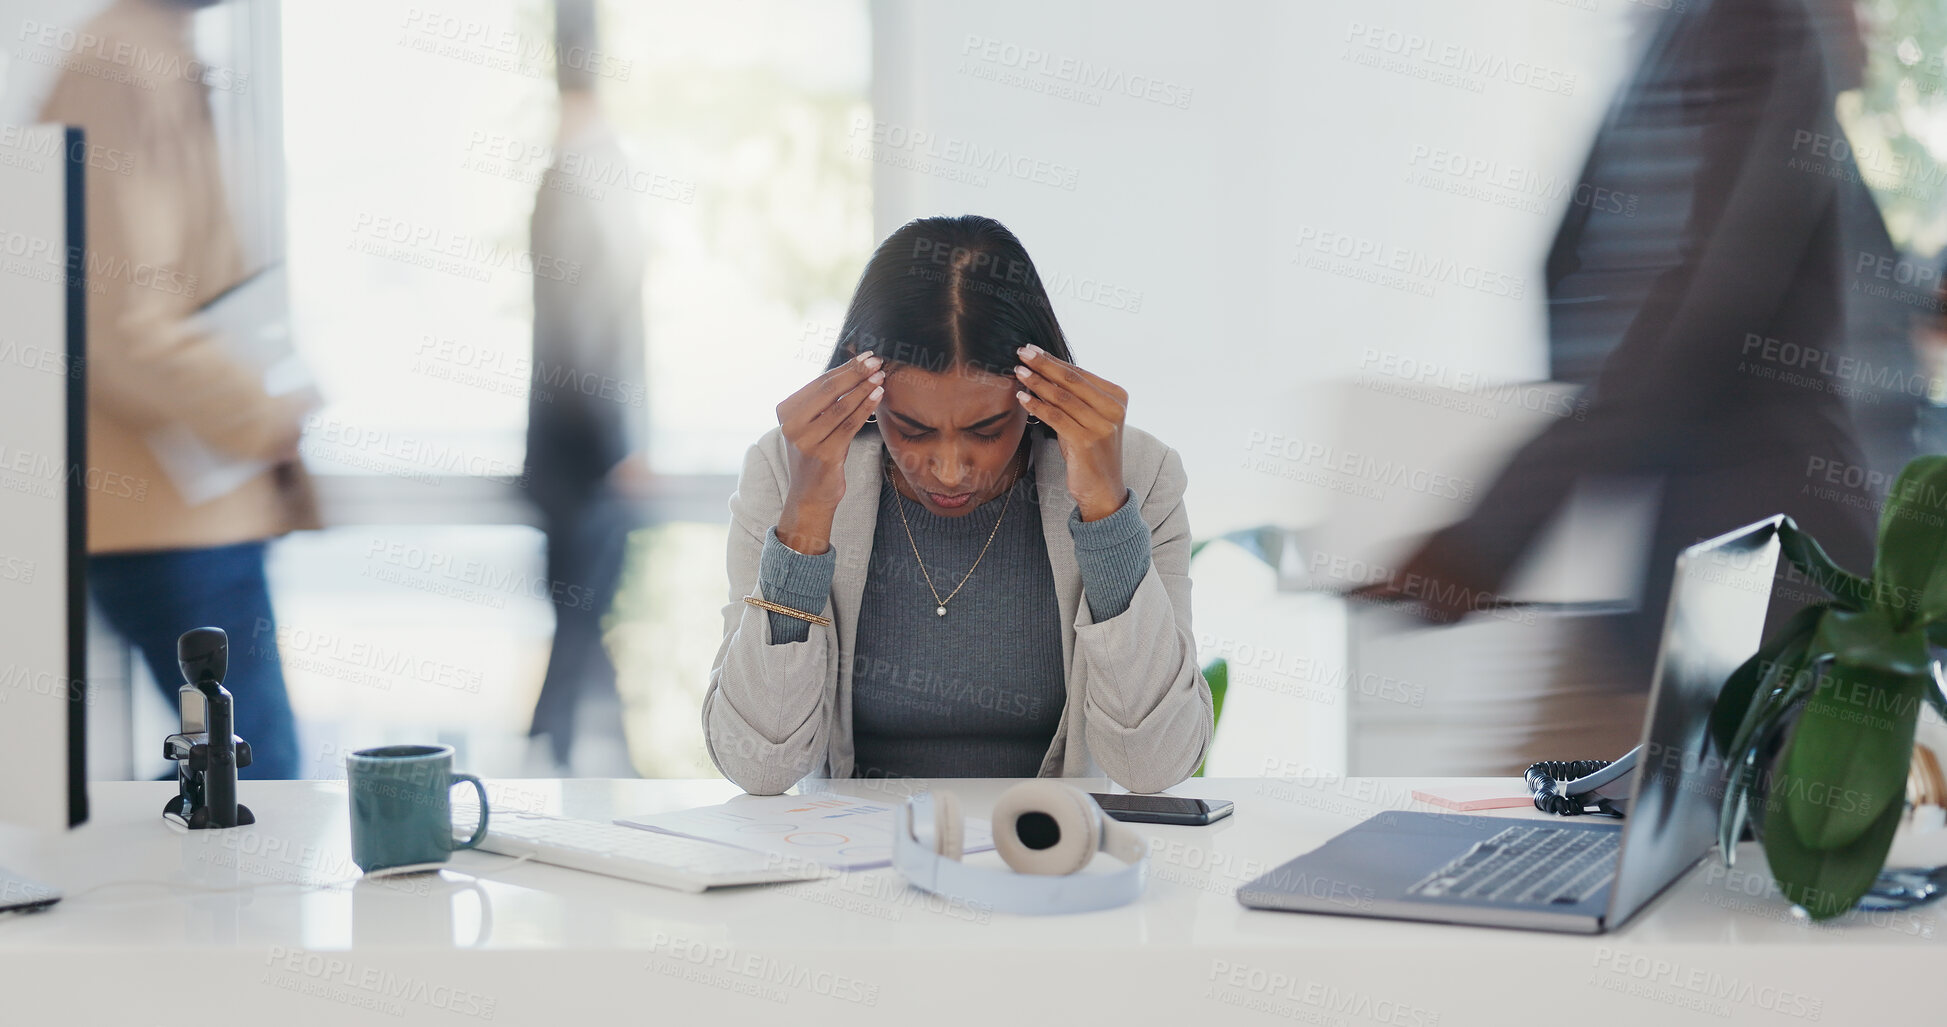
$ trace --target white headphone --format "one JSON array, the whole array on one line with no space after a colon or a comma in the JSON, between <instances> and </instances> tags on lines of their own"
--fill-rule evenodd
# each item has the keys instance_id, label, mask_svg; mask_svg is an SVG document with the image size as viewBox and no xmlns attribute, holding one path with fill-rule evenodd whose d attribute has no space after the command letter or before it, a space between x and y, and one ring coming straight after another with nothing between
<instances>
[{"instance_id":1,"label":"white headphone","mask_svg":"<svg viewBox=\"0 0 1947 1027\"><path fill-rule=\"evenodd\" d=\"M991 817L996 851L1014 873L970 867L962 863L964 828L958 797L951 792L925 793L907 798L895 814L893 863L909 882L924 891L983 905L1002 912L1031 914L1084 912L1121 906L1138 898L1144 887L1146 845L1133 830L1106 816L1089 794L1054 780L1031 780L1011 787L997 799ZM1107 852L1127 866L1106 874L1077 874L1098 851Z\"/></svg>"}]
</instances>

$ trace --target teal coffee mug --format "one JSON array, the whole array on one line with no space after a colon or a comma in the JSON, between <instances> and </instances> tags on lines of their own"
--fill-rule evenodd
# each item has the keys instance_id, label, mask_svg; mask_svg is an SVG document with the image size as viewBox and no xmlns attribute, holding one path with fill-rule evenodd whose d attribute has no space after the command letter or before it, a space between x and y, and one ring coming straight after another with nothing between
<instances>
[{"instance_id":1,"label":"teal coffee mug","mask_svg":"<svg viewBox=\"0 0 1947 1027\"><path fill-rule=\"evenodd\" d=\"M475 775L452 772L453 748L443 745L393 745L354 751L346 760L353 860L364 872L430 870L446 862L452 850L476 847L488 829L488 798L483 783ZM460 781L473 785L480 801L479 821L471 836L463 841L454 839L449 789Z\"/></svg>"}]
</instances>

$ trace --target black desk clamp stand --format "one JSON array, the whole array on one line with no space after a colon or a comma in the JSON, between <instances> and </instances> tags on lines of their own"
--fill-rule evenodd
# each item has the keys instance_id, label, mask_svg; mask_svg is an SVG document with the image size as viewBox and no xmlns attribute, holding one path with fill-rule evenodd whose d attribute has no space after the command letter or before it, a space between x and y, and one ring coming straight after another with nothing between
<instances>
[{"instance_id":1,"label":"black desk clamp stand","mask_svg":"<svg viewBox=\"0 0 1947 1027\"><path fill-rule=\"evenodd\" d=\"M193 830L232 827L255 823L252 811L237 801L238 769L251 765L250 745L234 734L233 696L221 685L227 670L227 634L219 628L203 627L185 632L178 640L179 667L187 682L179 688L181 731L165 739L164 757L177 763L180 793L165 806L164 817Z\"/></svg>"}]
</instances>

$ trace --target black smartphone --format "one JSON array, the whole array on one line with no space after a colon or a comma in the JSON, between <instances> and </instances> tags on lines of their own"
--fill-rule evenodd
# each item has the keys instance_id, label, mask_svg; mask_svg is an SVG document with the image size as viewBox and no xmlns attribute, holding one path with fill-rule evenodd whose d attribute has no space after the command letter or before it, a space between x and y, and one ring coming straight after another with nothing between
<instances>
[{"instance_id":1,"label":"black smartphone","mask_svg":"<svg viewBox=\"0 0 1947 1027\"><path fill-rule=\"evenodd\" d=\"M1229 800L1211 800L1156 794L1120 794L1089 793L1109 817L1126 822L1194 826L1204 826L1230 815L1234 807Z\"/></svg>"}]
</instances>

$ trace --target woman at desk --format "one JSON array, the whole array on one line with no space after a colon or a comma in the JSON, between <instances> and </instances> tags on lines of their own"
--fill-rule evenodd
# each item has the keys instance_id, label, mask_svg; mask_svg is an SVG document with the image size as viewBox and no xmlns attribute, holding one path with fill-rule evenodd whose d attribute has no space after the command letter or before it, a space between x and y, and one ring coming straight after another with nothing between
<instances>
[{"instance_id":1,"label":"woman at desk","mask_svg":"<svg viewBox=\"0 0 1947 1027\"><path fill-rule=\"evenodd\" d=\"M967 777L1106 776L1132 791L1159 791L1186 779L1203 760L1212 730L1211 698L1196 664L1190 621L1190 531L1182 497L1187 480L1178 454L1145 432L1123 425L1127 392L1074 363L1045 291L1019 239L991 218L966 216L910 221L880 245L860 278L827 371L778 405L779 425L749 449L731 508L725 628L702 712L707 745L719 770L750 793L778 794L805 777Z\"/></svg>"}]
</instances>

